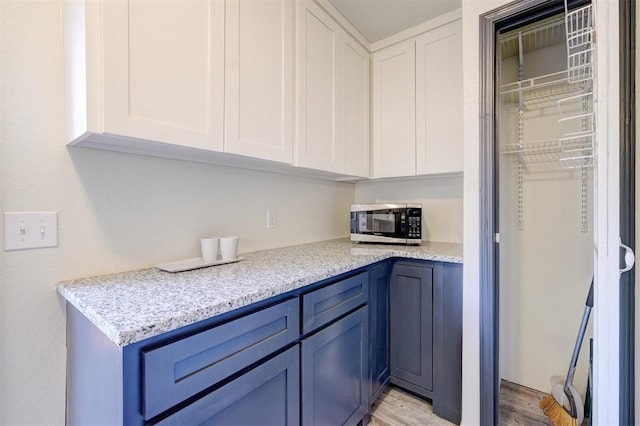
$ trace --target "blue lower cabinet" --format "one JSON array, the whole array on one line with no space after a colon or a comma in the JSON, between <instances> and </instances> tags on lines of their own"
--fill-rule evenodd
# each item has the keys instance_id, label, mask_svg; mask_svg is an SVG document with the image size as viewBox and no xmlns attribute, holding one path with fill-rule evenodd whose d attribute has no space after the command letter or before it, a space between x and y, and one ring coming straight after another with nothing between
<instances>
[{"instance_id":1,"label":"blue lower cabinet","mask_svg":"<svg viewBox=\"0 0 640 426\"><path fill-rule=\"evenodd\" d=\"M302 295L302 333L306 334L325 325L348 312L367 302L369 289L368 286L369 274L365 271L315 291Z\"/></svg>"},{"instance_id":2,"label":"blue lower cabinet","mask_svg":"<svg viewBox=\"0 0 640 426\"><path fill-rule=\"evenodd\" d=\"M329 284L301 290L299 294L288 294L274 304L255 305L196 323L122 347L117 346L85 316L71 305L67 306L67 424L98 424L142 426L151 424L188 425L204 424L217 425L310 425L357 424L368 413L368 294L368 275L366 271L338 281L328 280ZM314 328L307 336L301 332L302 297L309 301L305 312L312 312ZM301 385L302 373L306 384Z\"/></svg>"},{"instance_id":3,"label":"blue lower cabinet","mask_svg":"<svg viewBox=\"0 0 640 426\"><path fill-rule=\"evenodd\" d=\"M143 411L146 420L152 418L192 396L212 386L231 375L286 346L299 337L299 300L295 298L258 311L218 326L161 346L146 350L142 352L144 398Z\"/></svg>"},{"instance_id":4,"label":"blue lower cabinet","mask_svg":"<svg viewBox=\"0 0 640 426\"><path fill-rule=\"evenodd\" d=\"M456 424L461 422L462 383L462 288L463 266L459 264L404 260L395 262L390 274L390 363L391 383L432 401L434 414Z\"/></svg>"},{"instance_id":5,"label":"blue lower cabinet","mask_svg":"<svg viewBox=\"0 0 640 426\"><path fill-rule=\"evenodd\" d=\"M405 388L422 395L433 389L433 268L414 263L404 262L397 262L393 268L390 285L391 324L390 357L392 382Z\"/></svg>"},{"instance_id":6,"label":"blue lower cabinet","mask_svg":"<svg viewBox=\"0 0 640 426\"><path fill-rule=\"evenodd\" d=\"M369 358L370 380L369 398L372 404L377 399L384 389L384 385L388 382L390 375L389 350L389 262L383 262L372 269L370 273L369 296L369 318L370 354Z\"/></svg>"},{"instance_id":7,"label":"blue lower cabinet","mask_svg":"<svg viewBox=\"0 0 640 426\"><path fill-rule=\"evenodd\" d=\"M361 421L368 411L368 335L368 307L364 306L301 342L302 381L302 421L305 426L318 425L354 425Z\"/></svg>"},{"instance_id":8,"label":"blue lower cabinet","mask_svg":"<svg viewBox=\"0 0 640 426\"><path fill-rule=\"evenodd\" d=\"M155 424L164 425L221 425L226 426L239 425L260 425L271 426L300 425L300 375L299 348L297 344L292 348L258 366L241 376L168 417Z\"/></svg>"}]
</instances>

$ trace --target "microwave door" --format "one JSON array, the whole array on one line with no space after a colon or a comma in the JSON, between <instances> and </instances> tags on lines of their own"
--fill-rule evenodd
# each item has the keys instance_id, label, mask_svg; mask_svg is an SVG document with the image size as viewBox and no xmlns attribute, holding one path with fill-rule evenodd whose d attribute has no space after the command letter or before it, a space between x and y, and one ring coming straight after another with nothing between
<instances>
[{"instance_id":1,"label":"microwave door","mask_svg":"<svg viewBox=\"0 0 640 426\"><path fill-rule=\"evenodd\" d=\"M396 222L394 213L388 212L390 213L375 213L372 215L373 225L373 233L379 235L383 235L394 236L395 234Z\"/></svg>"},{"instance_id":2,"label":"microwave door","mask_svg":"<svg viewBox=\"0 0 640 426\"><path fill-rule=\"evenodd\" d=\"M355 218L352 214L351 223L352 233L363 235L368 235L395 239L400 238L405 238L404 232L405 226L405 212L402 210L392 209L388 210L360 211L355 213Z\"/></svg>"}]
</instances>

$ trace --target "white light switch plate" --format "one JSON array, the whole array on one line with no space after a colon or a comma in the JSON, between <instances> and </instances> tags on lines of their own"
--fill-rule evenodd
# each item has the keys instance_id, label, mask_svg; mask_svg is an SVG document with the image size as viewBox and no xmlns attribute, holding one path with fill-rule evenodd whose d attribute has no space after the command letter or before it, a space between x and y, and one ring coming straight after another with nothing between
<instances>
[{"instance_id":1,"label":"white light switch plate","mask_svg":"<svg viewBox=\"0 0 640 426\"><path fill-rule=\"evenodd\" d=\"M58 245L57 224L57 212L4 212L4 225L5 251L29 249L34 248L56 247Z\"/></svg>"}]
</instances>

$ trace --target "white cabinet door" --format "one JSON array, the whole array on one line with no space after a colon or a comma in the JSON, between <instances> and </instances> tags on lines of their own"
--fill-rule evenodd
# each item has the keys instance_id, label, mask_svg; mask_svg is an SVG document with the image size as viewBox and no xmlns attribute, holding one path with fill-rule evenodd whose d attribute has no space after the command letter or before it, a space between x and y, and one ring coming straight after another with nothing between
<instances>
[{"instance_id":1,"label":"white cabinet door","mask_svg":"<svg viewBox=\"0 0 640 426\"><path fill-rule=\"evenodd\" d=\"M461 22L458 20L428 32L416 39L416 142L417 174L426 174L459 172L463 171L462 80L462 53Z\"/></svg>"},{"instance_id":2,"label":"white cabinet door","mask_svg":"<svg viewBox=\"0 0 640 426\"><path fill-rule=\"evenodd\" d=\"M341 45L341 54L343 71L337 75L342 76L341 82L340 115L341 122L340 140L342 146L340 172L347 175L362 177L369 177L370 151L369 122L370 107L369 98L369 53L354 39L345 33Z\"/></svg>"},{"instance_id":3,"label":"white cabinet door","mask_svg":"<svg viewBox=\"0 0 640 426\"><path fill-rule=\"evenodd\" d=\"M293 29L293 3L289 0L272 0L252 1L226 0L226 56L225 109L225 152L288 163L293 161Z\"/></svg>"},{"instance_id":4,"label":"white cabinet door","mask_svg":"<svg viewBox=\"0 0 640 426\"><path fill-rule=\"evenodd\" d=\"M144 0L104 1L102 5L103 70L104 126L105 133L209 150L222 150L223 123L224 63L224 2L217 0L167 0L159 2Z\"/></svg>"},{"instance_id":5,"label":"white cabinet door","mask_svg":"<svg viewBox=\"0 0 640 426\"><path fill-rule=\"evenodd\" d=\"M298 53L297 94L298 98L297 139L297 165L301 166L329 171L337 171L339 151L338 143L337 108L337 72L340 68L338 50L340 31L338 24L323 10L312 1L300 1L298 5L297 21L298 29Z\"/></svg>"},{"instance_id":6,"label":"white cabinet door","mask_svg":"<svg viewBox=\"0 0 640 426\"><path fill-rule=\"evenodd\" d=\"M373 111L373 177L411 176L416 174L415 93L415 40L411 40L380 50L372 55L372 61L373 97L372 101Z\"/></svg>"}]
</instances>

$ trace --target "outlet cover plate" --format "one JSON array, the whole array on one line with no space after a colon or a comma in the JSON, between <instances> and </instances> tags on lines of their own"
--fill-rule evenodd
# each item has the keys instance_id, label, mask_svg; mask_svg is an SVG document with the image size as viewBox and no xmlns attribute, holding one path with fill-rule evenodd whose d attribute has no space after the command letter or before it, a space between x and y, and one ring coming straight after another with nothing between
<instances>
[{"instance_id":1,"label":"outlet cover plate","mask_svg":"<svg viewBox=\"0 0 640 426\"><path fill-rule=\"evenodd\" d=\"M20 250L36 248L58 247L57 220L57 212L4 212L4 229L5 251Z\"/></svg>"},{"instance_id":2,"label":"outlet cover plate","mask_svg":"<svg viewBox=\"0 0 640 426\"><path fill-rule=\"evenodd\" d=\"M277 221L278 223L277 217L277 213L274 209L271 209L267 210L267 229L273 229L277 228Z\"/></svg>"}]
</instances>

